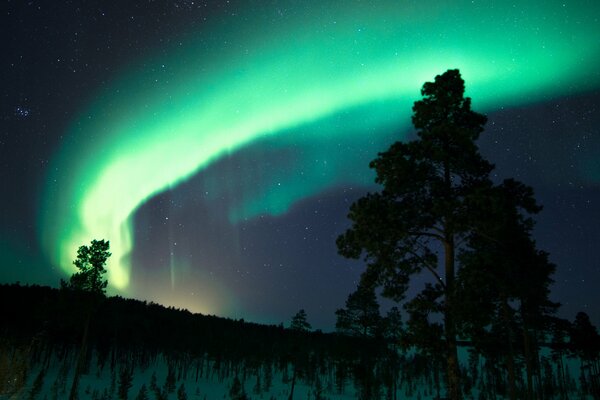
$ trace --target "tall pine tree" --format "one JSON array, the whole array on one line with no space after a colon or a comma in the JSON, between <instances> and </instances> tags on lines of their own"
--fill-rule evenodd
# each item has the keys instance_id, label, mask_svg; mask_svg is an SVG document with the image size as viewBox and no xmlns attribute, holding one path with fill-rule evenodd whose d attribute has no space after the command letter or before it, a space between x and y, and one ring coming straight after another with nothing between
<instances>
[{"instance_id":1,"label":"tall pine tree","mask_svg":"<svg viewBox=\"0 0 600 400\"><path fill-rule=\"evenodd\" d=\"M489 173L494 167L482 158L475 143L483 129L487 117L471 110L471 99L464 96L465 86L458 70L450 70L436 77L434 81L425 83L421 92L424 98L414 103L412 121L417 131L418 139L407 143L397 142L371 162L370 166L376 171L376 182L383 186L380 192L367 194L352 205L349 214L353 224L337 241L339 251L344 256L354 258L364 256L368 266L362 278L365 283L383 286L383 295L399 301L403 299L412 276L426 269L432 274L440 293L438 301L443 318L443 329L446 354L448 396L454 400L461 398L456 336L457 331L454 306L457 244L472 232L472 221L469 198L479 194L483 188L490 187ZM437 248L441 248L442 257L438 261Z\"/></svg>"}]
</instances>

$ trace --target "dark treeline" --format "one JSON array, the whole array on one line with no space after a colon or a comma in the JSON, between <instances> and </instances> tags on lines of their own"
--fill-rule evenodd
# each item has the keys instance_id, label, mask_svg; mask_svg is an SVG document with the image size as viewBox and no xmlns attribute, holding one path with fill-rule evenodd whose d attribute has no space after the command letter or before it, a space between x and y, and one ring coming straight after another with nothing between
<instances>
[{"instance_id":1,"label":"dark treeline","mask_svg":"<svg viewBox=\"0 0 600 400\"><path fill-rule=\"evenodd\" d=\"M160 360L165 360L181 380L192 376L197 380L207 374L214 380L222 382L237 376L244 383L252 377L256 379L269 382L274 374L283 374L291 385L294 378L325 390L324 383L317 381L323 376L331 377L330 390L336 385L341 391L354 375L354 369L367 354L374 355L381 353L383 342L371 339L289 329L279 326L269 326L212 316L201 315L142 301L117 297L99 298L89 292L38 286L13 285L0 285L0 353L4 359L0 363L0 393L14 391L25 385L28 372L41 366L42 370L51 367L50 363L74 363L80 345L85 318L90 303L97 303L89 328L88 349L84 372L89 371L92 361L99 370L118 371L123 368L143 371ZM10 357L16 352L22 355L22 361ZM19 378L19 367L23 370Z\"/></svg>"},{"instance_id":2,"label":"dark treeline","mask_svg":"<svg viewBox=\"0 0 600 400\"><path fill-rule=\"evenodd\" d=\"M105 399L118 398L134 398L135 393L127 394L133 373L150 369L159 362L167 362L169 370L165 383L150 382L138 390L153 393L149 398L169 398L169 392L176 396L177 383L202 378L214 380L230 387L230 398L250 398L282 385L286 388L285 398L294 399L294 386L301 384L310 387L311 398L322 399L332 394L355 389L356 398L367 399L440 396L444 382L444 356L434 347L444 348L439 339L411 336L395 308L382 317L371 296L363 294L363 303L352 296L338 315L338 334L310 332L304 329L289 329L191 313L187 311L120 297L102 298L91 322L84 372L103 371L113 375L113 394L109 389L91 393L87 398ZM0 286L0 389L3 394L23 392L25 398L35 398L43 382L45 371L62 364L62 380L67 381L80 344L86 305L95 300L86 292L14 284ZM535 399L598 398L598 369L600 365L600 337L586 315L580 312L573 323L561 320L560 326L538 333L535 359L532 363ZM501 345L482 347L463 340L460 345L470 354L461 366L463 394L478 393L478 399L508 398L509 384L504 351ZM515 370L523 371L527 362L525 352L516 342L513 351ZM527 398L527 374L517 373L515 389L520 398ZM55 382L52 387L55 398L66 398L68 382Z\"/></svg>"},{"instance_id":3,"label":"dark treeline","mask_svg":"<svg viewBox=\"0 0 600 400\"><path fill-rule=\"evenodd\" d=\"M137 300L117 297L102 298L91 322L89 341L98 352L100 362L115 362L116 354L140 354L133 360L139 364L144 364L160 353L167 353L170 357L206 355L216 360L230 361L258 359L268 359L279 362L290 356L300 348L306 347L324 358L354 358L359 356L359 349L372 344L364 339L317 332L309 333L286 329L281 325L265 325L213 316L209 316ZM91 300L92 295L82 291L61 290L43 286L24 286L15 284L0 286L1 337L16 345L29 345L32 341L67 351L80 343L86 306Z\"/></svg>"}]
</instances>

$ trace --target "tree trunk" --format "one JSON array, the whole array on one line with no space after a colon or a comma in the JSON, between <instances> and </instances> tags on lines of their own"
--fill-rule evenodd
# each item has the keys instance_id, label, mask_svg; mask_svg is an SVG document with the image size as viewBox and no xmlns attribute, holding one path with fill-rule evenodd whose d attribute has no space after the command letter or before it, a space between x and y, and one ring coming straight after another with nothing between
<instances>
[{"instance_id":1,"label":"tree trunk","mask_svg":"<svg viewBox=\"0 0 600 400\"><path fill-rule=\"evenodd\" d=\"M541 366L539 354L539 350L537 330L533 328L532 333L533 345L531 351L533 358L533 365L535 373L537 385L537 389L536 391L538 400L544 400L544 396L543 383L541 372Z\"/></svg>"},{"instance_id":2,"label":"tree trunk","mask_svg":"<svg viewBox=\"0 0 600 400\"><path fill-rule=\"evenodd\" d=\"M436 399L440 400L440 379L439 374L440 364L439 366L437 361L435 362L434 363L434 379L436 391Z\"/></svg>"},{"instance_id":3,"label":"tree trunk","mask_svg":"<svg viewBox=\"0 0 600 400\"><path fill-rule=\"evenodd\" d=\"M86 356L87 350L87 342L90 322L91 320L91 311L87 314L80 350L78 355L77 362L75 368L73 380L69 396L69 400L76 400L78 397L78 388L80 376L81 375Z\"/></svg>"},{"instance_id":4,"label":"tree trunk","mask_svg":"<svg viewBox=\"0 0 600 400\"><path fill-rule=\"evenodd\" d=\"M502 315L507 332L508 338L508 354L506 358L508 376L509 396L510 400L516 400L515 371L514 357L513 340L513 332L511 327L507 301L503 298L502 305Z\"/></svg>"},{"instance_id":5,"label":"tree trunk","mask_svg":"<svg viewBox=\"0 0 600 400\"><path fill-rule=\"evenodd\" d=\"M393 387L393 400L397 400L397 371L394 367Z\"/></svg>"},{"instance_id":6,"label":"tree trunk","mask_svg":"<svg viewBox=\"0 0 600 400\"><path fill-rule=\"evenodd\" d=\"M455 267L454 264L454 239L452 235L446 235L446 240L444 241L445 257L445 281L446 285L445 292L445 304L444 329L446 338L447 356L447 394L450 400L461 400L460 379L460 375L457 350L456 335L453 304Z\"/></svg>"},{"instance_id":7,"label":"tree trunk","mask_svg":"<svg viewBox=\"0 0 600 400\"><path fill-rule=\"evenodd\" d=\"M527 399L533 400L533 373L531 351L530 346L530 340L528 330L524 322L523 325L523 335L524 353L526 364L527 388Z\"/></svg>"},{"instance_id":8,"label":"tree trunk","mask_svg":"<svg viewBox=\"0 0 600 400\"><path fill-rule=\"evenodd\" d=\"M593 399L600 399L600 383L598 382L600 374L597 367L597 363L593 360L589 360L589 368L591 392Z\"/></svg>"},{"instance_id":9,"label":"tree trunk","mask_svg":"<svg viewBox=\"0 0 600 400\"><path fill-rule=\"evenodd\" d=\"M580 359L580 381L581 391L584 395L588 393L588 386L585 374L584 362L583 359Z\"/></svg>"},{"instance_id":10,"label":"tree trunk","mask_svg":"<svg viewBox=\"0 0 600 400\"><path fill-rule=\"evenodd\" d=\"M289 395L288 400L293 400L294 391L295 387L296 379L296 368L297 367L293 366L293 374L292 378L290 394Z\"/></svg>"},{"instance_id":11,"label":"tree trunk","mask_svg":"<svg viewBox=\"0 0 600 400\"><path fill-rule=\"evenodd\" d=\"M563 400L567 399L567 391L564 366L562 351L559 354L558 364L559 370L558 368L560 386L561 398Z\"/></svg>"}]
</instances>

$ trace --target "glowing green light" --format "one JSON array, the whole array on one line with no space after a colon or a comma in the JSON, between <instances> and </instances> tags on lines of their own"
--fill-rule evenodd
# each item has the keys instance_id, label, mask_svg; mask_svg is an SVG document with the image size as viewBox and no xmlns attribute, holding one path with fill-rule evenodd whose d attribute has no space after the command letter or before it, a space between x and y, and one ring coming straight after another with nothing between
<instances>
[{"instance_id":1,"label":"glowing green light","mask_svg":"<svg viewBox=\"0 0 600 400\"><path fill-rule=\"evenodd\" d=\"M238 25L238 35L231 35L232 24L213 27L212 42L203 41L182 50L174 49L168 58L148 57L143 67L130 69L101 92L71 125L68 141L54 162L55 173L49 181L42 209L41 239L52 259L69 273L77 246L96 238L110 239L112 256L108 266L108 280L115 290L128 289L130 264L128 258L133 241L130 218L138 206L149 198L181 182L220 157L258 139L310 125L323 136L349 131L344 140L361 141L362 111L374 109L368 125L375 131L389 125L389 114L399 115L399 120L409 121L410 107L398 107L399 101L409 105L418 95L421 84L449 68L460 68L479 111L500 104L528 103L547 96L597 88L600 81L597 70L600 60L600 44L597 20L600 7L597 2L575 1L522 2L515 8L512 2L443 2L415 5L396 0L367 2L316 2L314 7L289 0L290 18L282 21L261 17L262 9L244 10L247 22ZM353 180L352 174L338 169L326 174L308 174L309 178L283 190L257 194L232 212L232 221L262 212L282 213L295 201L341 181ZM327 126L327 119L351 109L338 126ZM169 79L156 72L156 65L169 64ZM230 47L224 50L221 35L227 35ZM304 145L310 146L310 135Z\"/></svg>"}]
</instances>

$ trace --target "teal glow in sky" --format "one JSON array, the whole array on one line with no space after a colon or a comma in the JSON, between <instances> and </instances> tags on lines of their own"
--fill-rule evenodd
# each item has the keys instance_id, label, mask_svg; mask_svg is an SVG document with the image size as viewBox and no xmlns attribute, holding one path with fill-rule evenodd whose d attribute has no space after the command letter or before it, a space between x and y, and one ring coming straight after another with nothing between
<instances>
[{"instance_id":1,"label":"teal glow in sky","mask_svg":"<svg viewBox=\"0 0 600 400\"><path fill-rule=\"evenodd\" d=\"M249 190L243 202L231 206L230 223L261 214L282 215L293 203L342 182L364 184L369 178L365 165L343 151L350 144L364 143L375 154L392 130L409 128L410 106L419 95L420 85L449 68L460 68L477 110L489 111L499 107L532 103L544 98L599 88L600 42L597 1L494 2L480 1L423 2L387 1L323 1L305 2L279 1L276 13L271 5L255 2L225 18L207 22L201 32L179 33L186 40L146 55L116 73L113 80L90 94L90 104L82 104L79 116L70 122L63 147L52 162L52 175L43 197L40 239L53 262L69 274L77 247L95 238L110 239L112 256L108 267L111 290L127 293L130 282L130 254L133 246L132 219L138 207L152 197L181 183L219 159L271 135L281 135L281 144L292 143L304 149L305 159L326 158L328 162L307 165L302 176L277 173L268 174L267 190ZM290 136L308 126L312 132L301 137Z\"/></svg>"}]
</instances>

